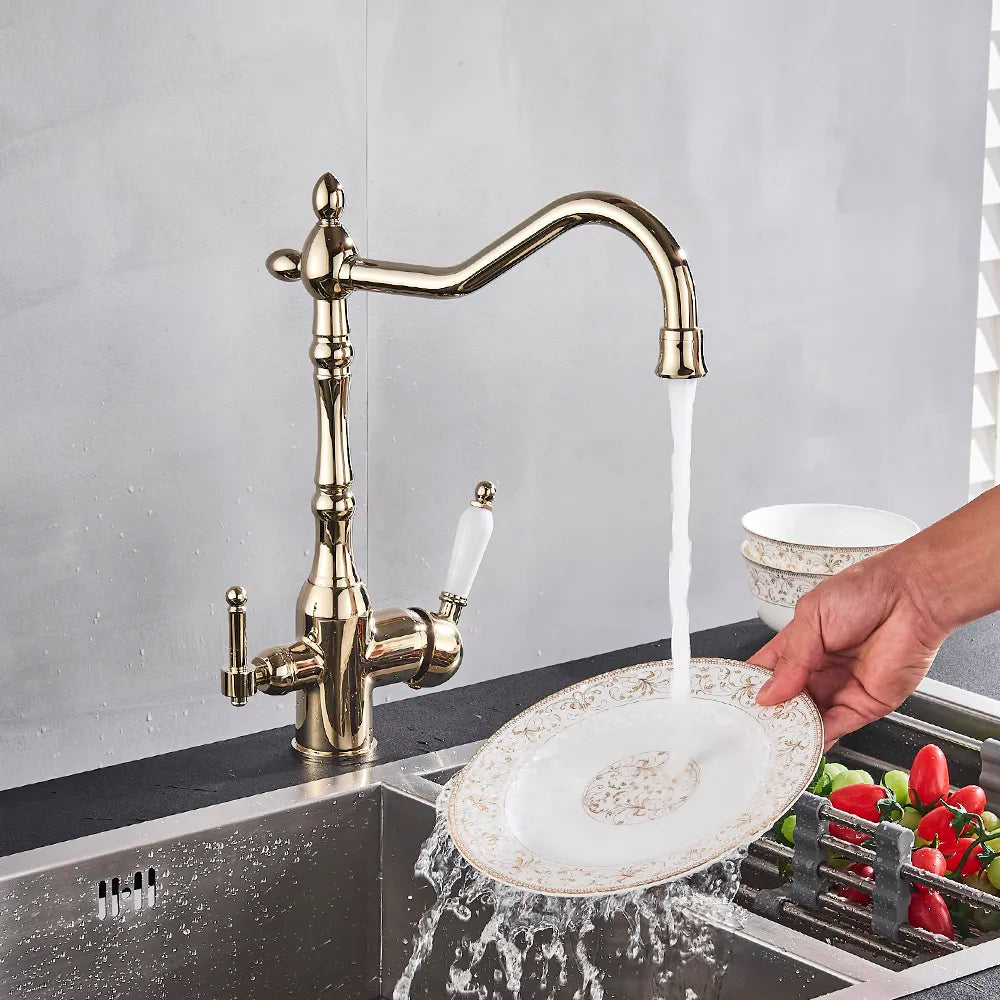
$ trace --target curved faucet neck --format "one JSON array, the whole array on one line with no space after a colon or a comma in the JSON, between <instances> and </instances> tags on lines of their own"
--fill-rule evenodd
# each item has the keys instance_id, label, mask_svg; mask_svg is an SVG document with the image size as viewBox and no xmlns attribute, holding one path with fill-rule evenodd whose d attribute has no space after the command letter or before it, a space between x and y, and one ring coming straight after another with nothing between
<instances>
[{"instance_id":1,"label":"curved faucet neck","mask_svg":"<svg viewBox=\"0 0 1000 1000\"><path fill-rule=\"evenodd\" d=\"M663 223L649 211L630 199L606 192L586 191L569 195L552 202L467 260L452 267L431 267L422 265L366 260L355 256L345 259L344 287L351 290L381 291L432 297L460 296L481 288L560 235L578 226L590 223L608 226L626 234L640 246L653 266L661 288L665 329L678 332L697 328L697 307L693 279L683 250Z\"/></svg>"}]
</instances>

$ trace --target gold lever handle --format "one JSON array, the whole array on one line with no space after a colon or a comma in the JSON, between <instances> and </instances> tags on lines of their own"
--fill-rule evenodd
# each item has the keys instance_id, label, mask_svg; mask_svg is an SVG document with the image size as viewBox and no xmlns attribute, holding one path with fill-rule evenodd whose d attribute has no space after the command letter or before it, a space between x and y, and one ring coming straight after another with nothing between
<instances>
[{"instance_id":1,"label":"gold lever handle","mask_svg":"<svg viewBox=\"0 0 1000 1000\"><path fill-rule=\"evenodd\" d=\"M222 692L234 706L241 707L246 705L249 699L256 691L255 673L251 664L248 668L246 646L246 608L247 594L244 588L235 586L228 589L226 593L229 621L229 666L221 672Z\"/></svg>"}]
</instances>

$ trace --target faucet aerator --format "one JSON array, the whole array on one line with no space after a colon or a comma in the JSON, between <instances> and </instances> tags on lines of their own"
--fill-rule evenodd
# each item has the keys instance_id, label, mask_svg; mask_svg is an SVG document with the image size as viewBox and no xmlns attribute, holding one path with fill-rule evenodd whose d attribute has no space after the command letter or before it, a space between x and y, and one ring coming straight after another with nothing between
<instances>
[{"instance_id":1,"label":"faucet aerator","mask_svg":"<svg viewBox=\"0 0 1000 1000\"><path fill-rule=\"evenodd\" d=\"M663 328L660 333L660 356L655 370L658 377L673 379L690 379L703 377L709 372L704 360L703 335L700 328L686 329L673 329Z\"/></svg>"}]
</instances>

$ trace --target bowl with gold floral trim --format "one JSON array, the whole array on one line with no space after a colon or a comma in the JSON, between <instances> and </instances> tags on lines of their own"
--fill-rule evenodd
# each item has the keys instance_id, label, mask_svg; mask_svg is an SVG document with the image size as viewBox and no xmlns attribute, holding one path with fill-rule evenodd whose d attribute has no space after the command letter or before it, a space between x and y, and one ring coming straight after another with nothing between
<instances>
[{"instance_id":1,"label":"bowl with gold floral trim","mask_svg":"<svg viewBox=\"0 0 1000 1000\"><path fill-rule=\"evenodd\" d=\"M821 575L831 575L898 544L918 531L918 525L904 516L879 509L839 504L815 503L796 503L757 508L744 515L741 522L746 533L746 556L755 562L778 570Z\"/></svg>"},{"instance_id":2,"label":"bowl with gold floral trim","mask_svg":"<svg viewBox=\"0 0 1000 1000\"><path fill-rule=\"evenodd\" d=\"M767 626L778 632L792 620L796 604L801 597L826 579L828 575L786 571L761 564L750 557L748 544L745 540L740 548L747 567L749 588L755 602L758 615Z\"/></svg>"}]
</instances>

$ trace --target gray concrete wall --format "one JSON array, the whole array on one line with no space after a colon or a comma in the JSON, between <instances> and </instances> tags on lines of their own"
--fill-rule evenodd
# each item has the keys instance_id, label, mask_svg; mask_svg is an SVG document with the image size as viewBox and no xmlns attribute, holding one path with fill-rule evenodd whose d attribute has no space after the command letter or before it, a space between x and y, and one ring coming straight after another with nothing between
<instances>
[{"instance_id":1,"label":"gray concrete wall","mask_svg":"<svg viewBox=\"0 0 1000 1000\"><path fill-rule=\"evenodd\" d=\"M5 4L0 20L0 464L0 786L9 786L282 724L294 709L291 700L260 698L238 713L219 696L217 677L225 652L224 588L240 582L250 591L250 642L265 645L291 635L295 596L309 565L315 427L306 296L269 278L262 263L272 249L300 241L310 225L309 190L322 165L335 162L349 186L358 239L365 239L365 5L311 2L280 9L262 2L23 3ZM364 300L352 314L362 360L366 354ZM354 413L362 442L366 408L361 374Z\"/></svg>"},{"instance_id":2,"label":"gray concrete wall","mask_svg":"<svg viewBox=\"0 0 1000 1000\"><path fill-rule=\"evenodd\" d=\"M453 263L553 197L584 186L620 190L659 212L691 254L712 374L700 387L695 420L693 622L699 628L752 614L737 551L740 513L760 503L817 498L891 507L925 523L963 501L967 472L989 2L800 2L625 3L608 10L598 3L312 2L282 8L256 3L8 4L0 18L0 455L0 639L0 788L289 722L292 701L261 698L237 714L216 693L224 646L223 587L237 581L251 591L250 646L289 639L294 598L308 562L313 434L306 297L267 278L260 263L269 250L302 240L314 176L332 168L348 189L348 223L363 252L379 257ZM355 456L367 517L359 518L360 550L379 604L431 602L441 585L456 519L476 478L498 480L497 529L467 616L466 683L667 634L668 426L666 386L654 377L658 304L654 277L637 249L612 231L571 234L473 298L448 303L356 295L350 303L359 359L353 405Z\"/></svg>"}]
</instances>

